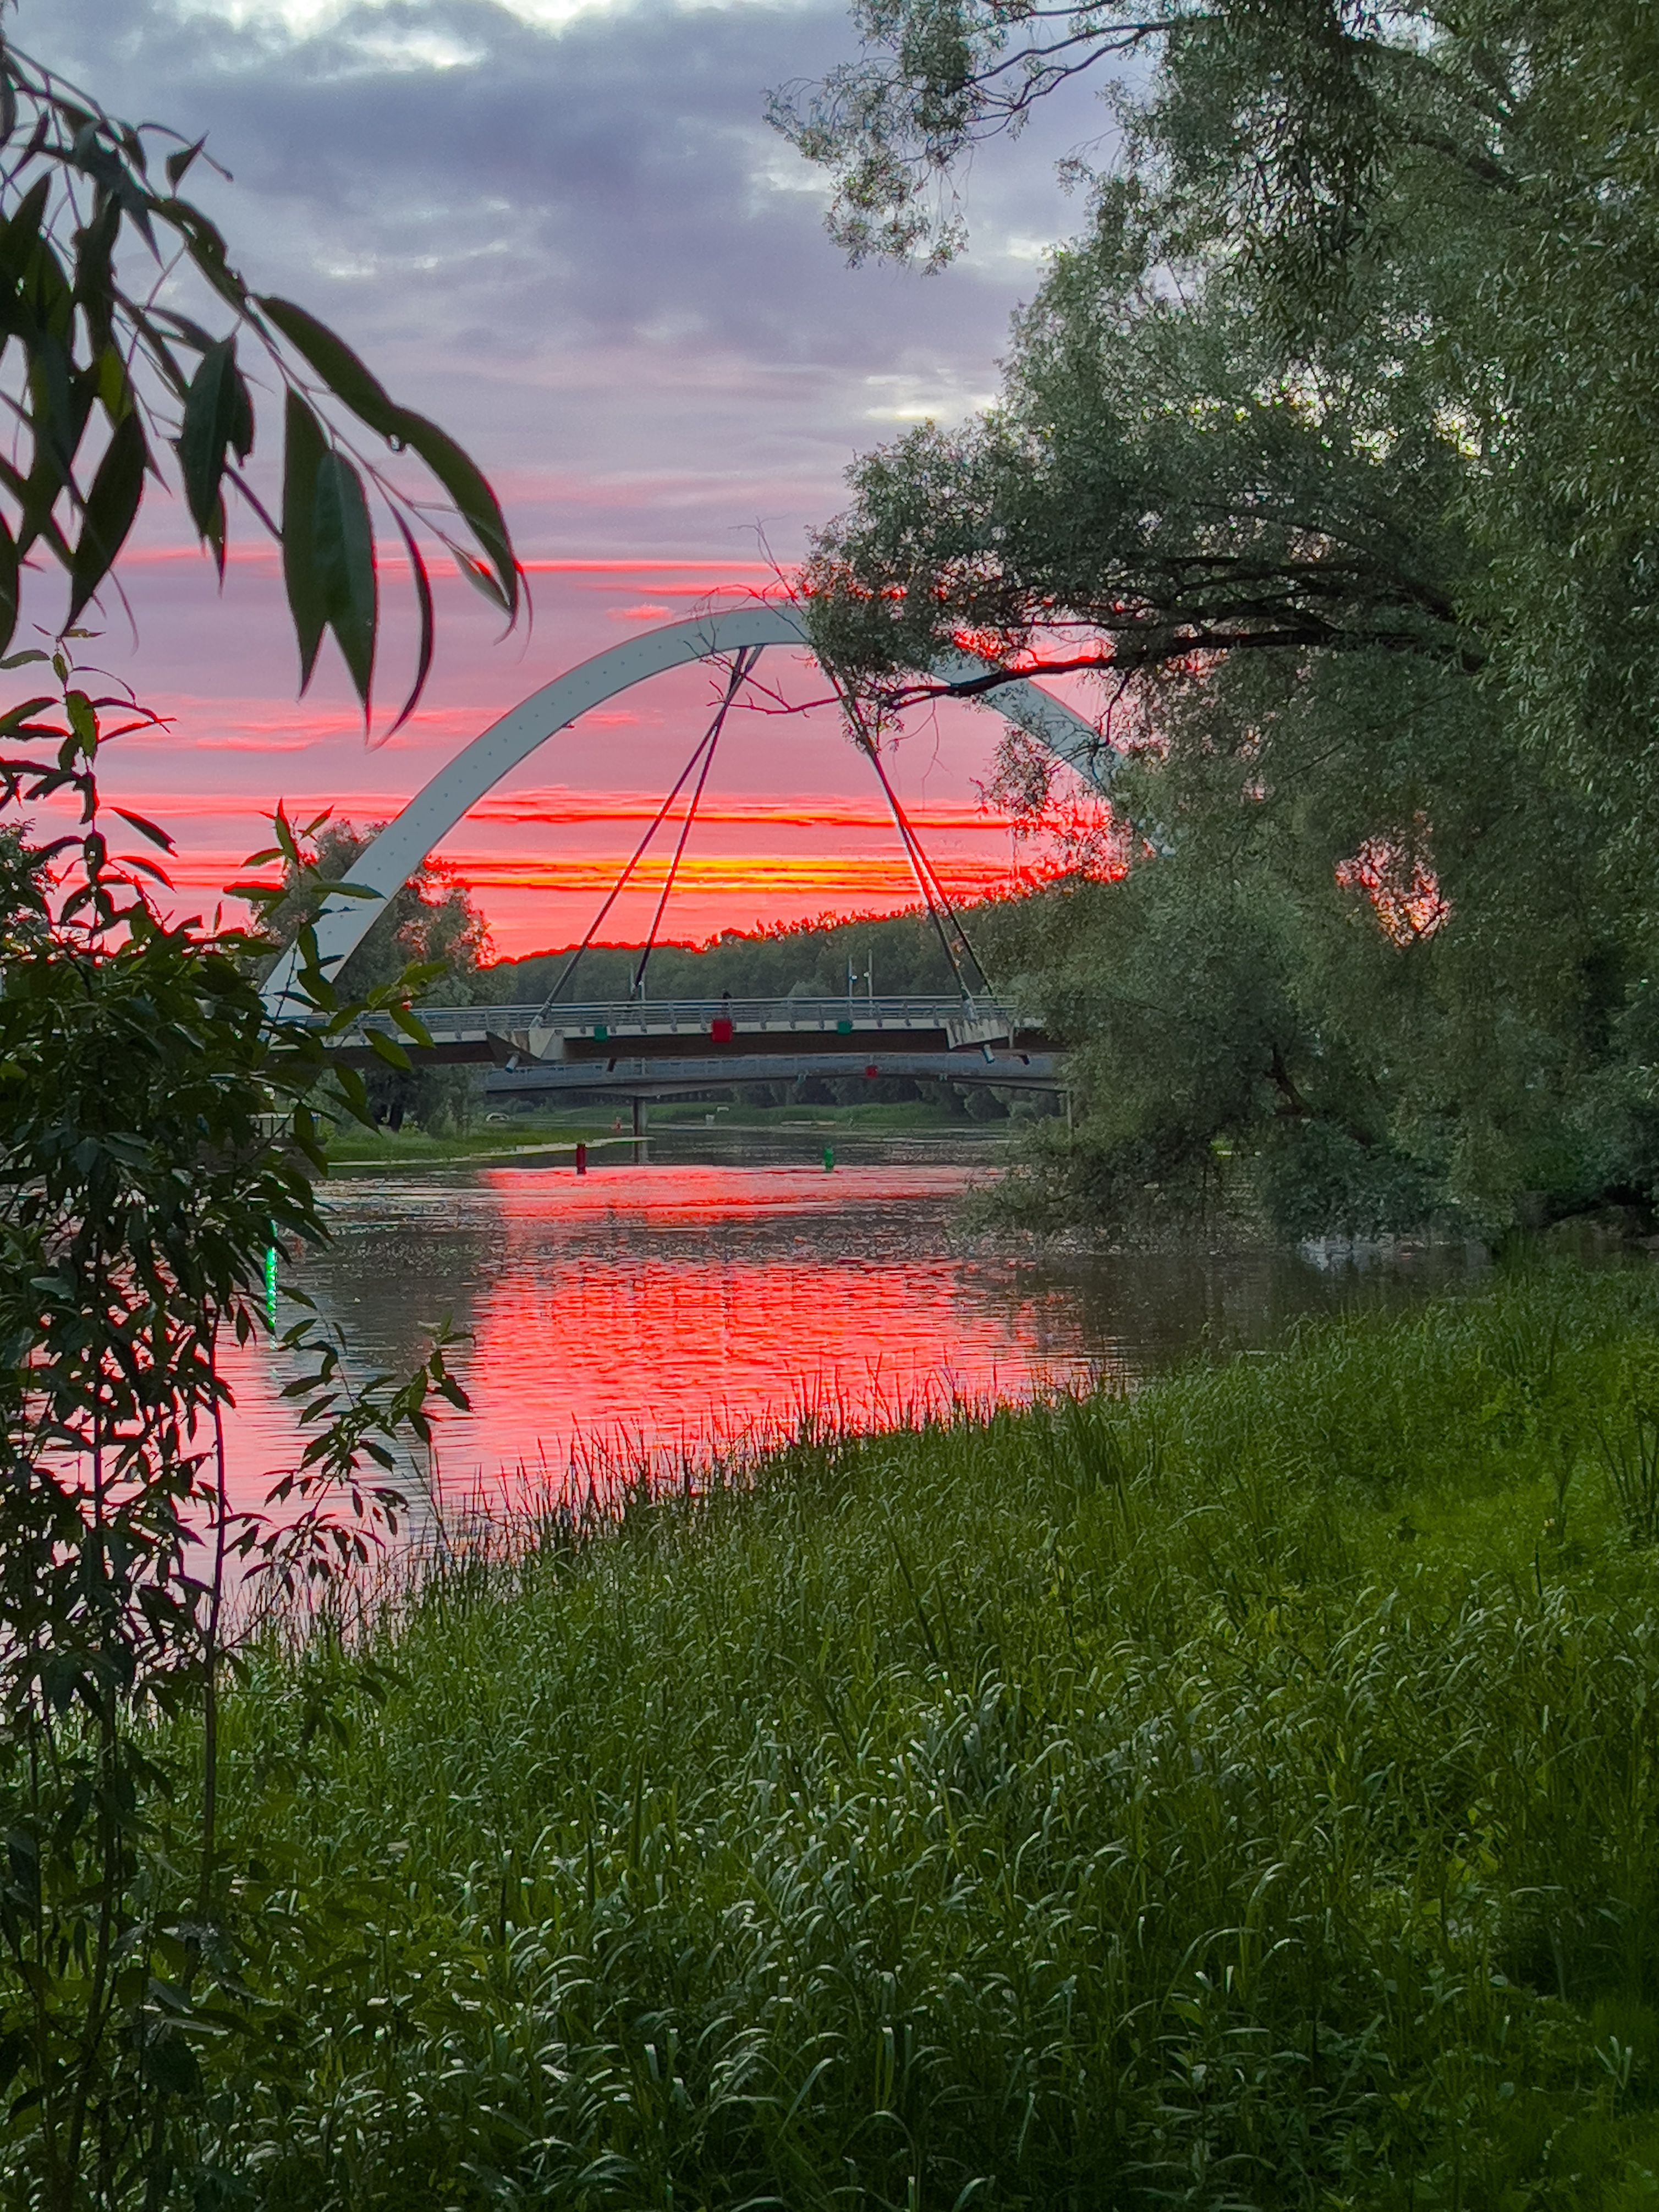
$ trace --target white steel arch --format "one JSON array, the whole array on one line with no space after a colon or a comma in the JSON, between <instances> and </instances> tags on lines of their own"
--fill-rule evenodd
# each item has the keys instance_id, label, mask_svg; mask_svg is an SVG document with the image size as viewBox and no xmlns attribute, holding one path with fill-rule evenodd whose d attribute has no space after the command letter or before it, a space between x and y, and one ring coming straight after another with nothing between
<instances>
[{"instance_id":1,"label":"white steel arch","mask_svg":"<svg viewBox=\"0 0 1659 2212\"><path fill-rule=\"evenodd\" d=\"M378 911L484 795L538 748L586 713L651 677L716 654L774 647L811 650L803 617L789 606L757 602L653 629L592 657L538 690L471 741L427 783L354 862L350 880L374 897L325 900L315 925L319 958L325 969L338 969L371 927ZM1103 788L1119 757L1085 719L1027 680L1014 680L973 700L1013 722ZM298 952L291 948L274 968L263 990L267 1008L278 1012L292 996ZM957 683L986 673L986 662L954 650L935 664L933 673L942 683Z\"/></svg>"}]
</instances>

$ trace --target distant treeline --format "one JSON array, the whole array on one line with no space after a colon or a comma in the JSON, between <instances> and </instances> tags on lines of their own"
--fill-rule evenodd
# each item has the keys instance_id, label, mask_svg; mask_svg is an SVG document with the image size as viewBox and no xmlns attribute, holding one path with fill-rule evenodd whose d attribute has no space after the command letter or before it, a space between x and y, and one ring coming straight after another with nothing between
<instances>
[{"instance_id":1,"label":"distant treeline","mask_svg":"<svg viewBox=\"0 0 1659 2212\"><path fill-rule=\"evenodd\" d=\"M923 908L889 915L793 925L751 933L728 932L702 948L661 944L652 951L646 975L646 994L653 998L781 997L790 995L838 995L847 993L850 967L860 996L872 987L878 996L952 991L957 984L939 933ZM495 963L468 979L480 1002L525 1005L547 998L571 960L568 948ZM1017 947L1027 899L987 902L963 910L962 922L994 987L1009 988L1018 963ZM559 994L568 1001L626 998L643 951L640 945L595 945L588 949ZM975 988L979 981L970 961L963 963Z\"/></svg>"}]
</instances>

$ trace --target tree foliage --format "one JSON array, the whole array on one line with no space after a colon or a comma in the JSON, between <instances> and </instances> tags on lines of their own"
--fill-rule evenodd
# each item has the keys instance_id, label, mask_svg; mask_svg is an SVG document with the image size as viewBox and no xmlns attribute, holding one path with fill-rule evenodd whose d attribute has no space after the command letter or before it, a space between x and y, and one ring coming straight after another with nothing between
<instances>
[{"instance_id":1,"label":"tree foliage","mask_svg":"<svg viewBox=\"0 0 1659 2212\"><path fill-rule=\"evenodd\" d=\"M960 988L939 933L923 908L888 915L817 920L724 932L702 945L663 943L653 948L647 973L650 996L677 999L830 997L872 989L876 995L949 994ZM480 996L497 1003L539 1004L559 981L571 957L568 951L549 951L496 963L479 977ZM561 997L567 1000L627 998L643 947L596 945L588 948ZM1017 902L990 900L968 907L960 919L997 985L1012 981L1010 964L1018 935Z\"/></svg>"},{"instance_id":2,"label":"tree foliage","mask_svg":"<svg viewBox=\"0 0 1659 2212\"><path fill-rule=\"evenodd\" d=\"M203 2047L258 2027L238 1971L237 1870L222 1859L216 1823L218 1690L234 1653L232 1601L264 1587L300 1589L360 1564L402 1501L391 1480L400 1431L427 1436L429 1392L459 1399L438 1346L414 1378L343 1389L337 1352L303 1312L284 1338L309 1438L259 1502L231 1494L226 1467L227 1350L265 1331L266 1251L324 1238L314 1186L324 1159L309 1097L356 1013L311 966L313 996L334 1006L309 1021L270 1021L250 969L265 939L162 921L145 895L146 861L113 853L96 780L100 748L149 717L87 690L59 654L60 706L35 696L0 720L0 805L11 813L0 893L0 2094L8 2100L0 2180L8 2202L76 2212L81 2208L199 2201L214 2179L191 2162ZM74 801L80 824L42 848L17 833L20 810ZM157 1844L158 1814L180 1796L198 1807L189 1863ZM368 998L408 1024L406 978ZM155 849L166 833L126 817Z\"/></svg>"},{"instance_id":3,"label":"tree foliage","mask_svg":"<svg viewBox=\"0 0 1659 2212\"><path fill-rule=\"evenodd\" d=\"M491 951L488 923L463 884L428 860L377 908L370 930L331 978L335 989L354 1002L373 991L399 988L412 972L425 978L414 994L418 1001L449 1005L477 1004L489 989L482 970ZM466 1068L430 1061L398 1066L379 1059L362 1073L372 1118L399 1128L407 1118L429 1131L468 1125L477 1094L477 1076ZM372 824L361 833L349 822L323 817L284 866L283 890L269 915L269 934L284 948L294 943L312 914L316 884L349 882L355 864L382 824Z\"/></svg>"},{"instance_id":4,"label":"tree foliage","mask_svg":"<svg viewBox=\"0 0 1659 2212\"><path fill-rule=\"evenodd\" d=\"M224 235L182 189L205 149L159 126L126 124L19 49L0 21L0 394L16 426L9 457L0 457L0 654L13 639L29 568L55 562L67 585L58 629L72 629L112 575L148 493L176 485L198 537L222 571L235 503L282 544L286 591L305 684L311 679L325 633L333 635L367 716L371 709L380 618L376 506L410 564L418 637L413 678L398 720L410 714L426 684L435 645L433 591L420 539L435 540L510 623L520 610L521 576L499 501L477 466L447 431L394 400L354 350L301 305L255 290L234 265ZM276 394L283 417L280 495L273 514L247 472ZM440 501L412 496L393 470L397 455L417 459Z\"/></svg>"},{"instance_id":5,"label":"tree foliage","mask_svg":"<svg viewBox=\"0 0 1659 2212\"><path fill-rule=\"evenodd\" d=\"M382 501L410 562L421 634L409 711L430 667L434 611L416 526L433 532L510 619L520 578L495 495L449 435L395 404L354 354L303 308L252 292L181 183L204 149L120 123L0 37L0 393L16 426L0 471L0 666L13 682L0 721L0 2197L46 2212L222 2204L236 2188L203 2148L204 2052L228 2043L268 2057L283 2029L245 1978L251 1911L280 1910L225 1844L219 1814L220 1696L264 1596L337 1591L397 1520L402 1442L429 1442L432 1395L465 1404L438 1340L413 1376L351 1376L299 1298L281 1342L301 1437L263 1497L232 1492L224 1449L232 1349L268 1332L271 1256L323 1240L319 1081L364 1118L371 1102L338 1048L370 1007L416 1042L429 1042L408 1003L431 971L387 972L353 999L319 968L310 918L325 892L282 818L276 847L301 951L306 1018L272 1019L257 987L270 903L249 885L257 925L248 933L166 920L150 896L172 843L163 828L100 799L104 748L158 717L93 687L70 659L79 619L114 577L148 489L176 483L203 542L222 567L234 498L278 537L305 680L331 631L368 713L380 623L372 497ZM26 572L56 564L68 582L58 651L8 653ZM261 376L281 392L285 427L279 520L248 480ZM420 459L451 504L435 516L348 441L346 424ZM177 305L188 281L203 291L212 327Z\"/></svg>"},{"instance_id":6,"label":"tree foliage","mask_svg":"<svg viewBox=\"0 0 1659 2212\"><path fill-rule=\"evenodd\" d=\"M866 58L784 115L801 145L837 172L849 244L937 252L927 189L981 136L1017 125L1065 70L1111 64L1120 156L1092 180L1090 219L1018 321L1000 404L957 431L927 426L856 465L852 507L818 538L808 575L819 646L881 712L926 695L936 650L966 636L1010 671L1083 670L1102 687L1101 728L1124 761L1113 794L1139 857L1125 884L1080 893L1042 942L1097 1103L1075 1152L1076 1195L1167 1183L1137 1164L1179 1152L1194 1194L1220 1149L1251 1155L1283 1226L1361 1224L1413 1200L1490 1229L1540 1194L1556 1209L1654 1194L1650 846L1655 830L1653 294L1640 276L1659 244L1653 153L1659 38L1644 8L1515 0L1379 10L1340 0L1242 0L1064 10L902 2L864 15ZM1226 981L1248 944L1252 985L1241 998Z\"/></svg>"}]
</instances>

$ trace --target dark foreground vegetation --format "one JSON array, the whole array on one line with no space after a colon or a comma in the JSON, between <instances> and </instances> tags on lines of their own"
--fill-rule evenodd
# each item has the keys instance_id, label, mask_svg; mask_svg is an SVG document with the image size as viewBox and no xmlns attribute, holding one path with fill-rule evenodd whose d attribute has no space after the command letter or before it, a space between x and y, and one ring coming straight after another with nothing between
<instances>
[{"instance_id":1,"label":"dark foreground vegetation","mask_svg":"<svg viewBox=\"0 0 1659 2212\"><path fill-rule=\"evenodd\" d=\"M203 2040L199 2146L225 2202L285 2208L483 2206L1612 2207L1649 2203L1659 2169L1659 1294L1644 1271L1513 1279L1467 1301L1316 1328L1278 1354L1193 1369L1144 1392L866 1437L807 1440L728 1490L629 1506L618 1522L549 1521L519 1561L441 1571L352 1656L331 1642L259 1656L224 1717L226 1852L245 1869L234 1934L258 2002L248 2033Z\"/></svg>"}]
</instances>

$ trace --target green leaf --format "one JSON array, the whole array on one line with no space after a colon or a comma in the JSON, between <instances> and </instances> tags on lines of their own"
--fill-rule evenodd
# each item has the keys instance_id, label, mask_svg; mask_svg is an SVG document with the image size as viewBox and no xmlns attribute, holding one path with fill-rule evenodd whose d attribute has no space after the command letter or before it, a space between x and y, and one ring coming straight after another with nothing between
<instances>
[{"instance_id":1,"label":"green leaf","mask_svg":"<svg viewBox=\"0 0 1659 2212\"><path fill-rule=\"evenodd\" d=\"M355 1118L367 1126L374 1126L366 1088L358 1072L349 1066L342 1065L333 1069L334 1077L346 1107Z\"/></svg>"},{"instance_id":2,"label":"green leaf","mask_svg":"<svg viewBox=\"0 0 1659 2212\"><path fill-rule=\"evenodd\" d=\"M480 471L461 447L435 424L412 413L403 416L402 436L436 477L480 545L493 572L501 606L510 617L516 615L519 602L520 571L503 514L494 493Z\"/></svg>"},{"instance_id":3,"label":"green leaf","mask_svg":"<svg viewBox=\"0 0 1659 2212\"><path fill-rule=\"evenodd\" d=\"M378 620L377 582L373 533L365 492L358 471L342 453L325 453L317 471L313 517L314 569L321 589L325 620L337 639L367 716L369 712Z\"/></svg>"},{"instance_id":4,"label":"green leaf","mask_svg":"<svg viewBox=\"0 0 1659 2212\"><path fill-rule=\"evenodd\" d=\"M203 278L240 318L249 313L249 296L244 285L229 266L225 240L214 224L193 204L173 198L155 203L155 210L185 241L190 259Z\"/></svg>"},{"instance_id":5,"label":"green leaf","mask_svg":"<svg viewBox=\"0 0 1659 2212\"><path fill-rule=\"evenodd\" d=\"M240 459L246 460L253 440L252 403L235 361L234 336L213 343L203 356L186 394L181 431L177 446L189 507L199 534L212 542L222 564L222 512L220 489L228 449L234 447Z\"/></svg>"},{"instance_id":6,"label":"green leaf","mask_svg":"<svg viewBox=\"0 0 1659 2212\"><path fill-rule=\"evenodd\" d=\"M127 371L118 348L108 343L100 349L94 364L98 384L98 397L112 425L118 423L131 410L134 401Z\"/></svg>"},{"instance_id":7,"label":"green leaf","mask_svg":"<svg viewBox=\"0 0 1659 2212\"><path fill-rule=\"evenodd\" d=\"M238 368L233 377L229 442L240 462L246 463L252 452L255 438L255 422L252 397L246 382Z\"/></svg>"},{"instance_id":8,"label":"green leaf","mask_svg":"<svg viewBox=\"0 0 1659 2212\"><path fill-rule=\"evenodd\" d=\"M69 349L55 334L47 331L30 351L27 380L29 406L27 417L33 441L30 471L22 501L23 550L45 529L61 491L72 483L73 466L97 387L96 374L77 374Z\"/></svg>"},{"instance_id":9,"label":"green leaf","mask_svg":"<svg viewBox=\"0 0 1659 2212\"><path fill-rule=\"evenodd\" d=\"M402 438L404 413L358 356L325 325L299 306L276 296L260 296L258 305L340 400L371 428L387 438Z\"/></svg>"},{"instance_id":10,"label":"green leaf","mask_svg":"<svg viewBox=\"0 0 1659 2212\"><path fill-rule=\"evenodd\" d=\"M411 1008L394 1004L385 1009L398 1028L415 1043L430 1048L434 1042L428 1029Z\"/></svg>"},{"instance_id":11,"label":"green leaf","mask_svg":"<svg viewBox=\"0 0 1659 2212\"><path fill-rule=\"evenodd\" d=\"M27 192L9 220L0 228L0 270L15 278L21 275L39 240L51 185L50 175L42 175Z\"/></svg>"},{"instance_id":12,"label":"green leaf","mask_svg":"<svg viewBox=\"0 0 1659 2212\"><path fill-rule=\"evenodd\" d=\"M136 870L168 889L173 889L173 880L160 866L141 855L127 854L121 857L123 865L128 868Z\"/></svg>"},{"instance_id":13,"label":"green leaf","mask_svg":"<svg viewBox=\"0 0 1659 2212\"><path fill-rule=\"evenodd\" d=\"M311 679L327 617L326 599L316 562L315 520L319 471L327 450L321 428L313 410L297 393L290 390L286 402L282 527L284 580L301 657L302 692Z\"/></svg>"},{"instance_id":14,"label":"green leaf","mask_svg":"<svg viewBox=\"0 0 1659 2212\"><path fill-rule=\"evenodd\" d=\"M395 508L392 511L410 558L416 596L420 625L416 673L410 693L386 735L392 736L404 725L419 702L428 678L434 657L434 605L428 575L416 539L403 514Z\"/></svg>"},{"instance_id":15,"label":"green leaf","mask_svg":"<svg viewBox=\"0 0 1659 2212\"><path fill-rule=\"evenodd\" d=\"M157 307L151 312L147 327L164 322L177 336L199 353L204 354L219 342L203 325L173 308Z\"/></svg>"},{"instance_id":16,"label":"green leaf","mask_svg":"<svg viewBox=\"0 0 1659 2212\"><path fill-rule=\"evenodd\" d=\"M205 140L204 137L185 148L174 151L167 157L164 166L169 185L175 192L190 168L204 149Z\"/></svg>"},{"instance_id":17,"label":"green leaf","mask_svg":"<svg viewBox=\"0 0 1659 2212\"><path fill-rule=\"evenodd\" d=\"M489 574L485 580L492 596L509 616L517 614L520 573L501 508L484 477L464 450L434 422L398 405L359 357L327 327L292 302L265 295L258 304L342 402L377 433L415 452L439 481L483 552Z\"/></svg>"},{"instance_id":18,"label":"green leaf","mask_svg":"<svg viewBox=\"0 0 1659 2212\"><path fill-rule=\"evenodd\" d=\"M284 804L280 799L272 818L274 830L282 855L297 870L303 866L303 862L294 836L290 822L287 816Z\"/></svg>"},{"instance_id":19,"label":"green leaf","mask_svg":"<svg viewBox=\"0 0 1659 2212\"><path fill-rule=\"evenodd\" d=\"M122 209L112 197L94 211L91 221L82 225L75 238L75 295L84 321L91 353L95 356L111 348L113 337L116 295L112 257L119 238Z\"/></svg>"},{"instance_id":20,"label":"green leaf","mask_svg":"<svg viewBox=\"0 0 1659 2212\"><path fill-rule=\"evenodd\" d=\"M73 625L113 565L138 511L149 456L141 420L136 410L126 415L115 428L88 493L80 534L72 559L69 623Z\"/></svg>"},{"instance_id":21,"label":"green leaf","mask_svg":"<svg viewBox=\"0 0 1659 2212\"><path fill-rule=\"evenodd\" d=\"M98 743L98 731L95 714L89 700L84 693L76 689L66 692L64 702L66 714L75 739L86 755L90 756L95 752Z\"/></svg>"},{"instance_id":22,"label":"green leaf","mask_svg":"<svg viewBox=\"0 0 1659 2212\"><path fill-rule=\"evenodd\" d=\"M21 560L16 543L3 517L0 517L0 653L3 653L14 635L19 613ZM25 657L45 659L46 654L32 652L27 654L9 655L0 661L0 667L10 668L18 665Z\"/></svg>"},{"instance_id":23,"label":"green leaf","mask_svg":"<svg viewBox=\"0 0 1659 2212\"><path fill-rule=\"evenodd\" d=\"M369 1048L390 1066L402 1073L411 1073L412 1064L406 1051L379 1029L370 1028L364 1032Z\"/></svg>"},{"instance_id":24,"label":"green leaf","mask_svg":"<svg viewBox=\"0 0 1659 2212\"><path fill-rule=\"evenodd\" d=\"M174 842L167 832L148 818L119 806L112 809L118 817L163 850L172 853L177 850Z\"/></svg>"},{"instance_id":25,"label":"green leaf","mask_svg":"<svg viewBox=\"0 0 1659 2212\"><path fill-rule=\"evenodd\" d=\"M338 994L321 963L314 925L308 921L301 927L295 941L300 959L295 979L302 994L317 1010L329 1012L339 1006Z\"/></svg>"}]
</instances>

